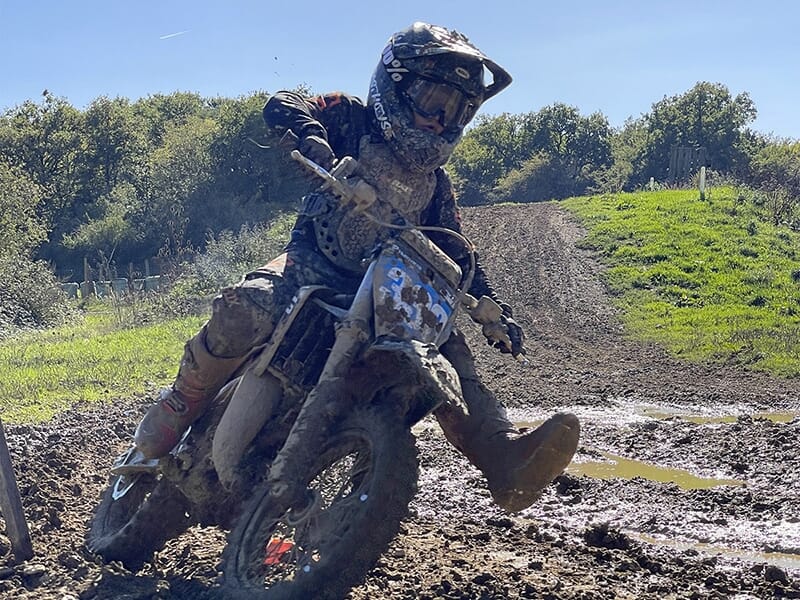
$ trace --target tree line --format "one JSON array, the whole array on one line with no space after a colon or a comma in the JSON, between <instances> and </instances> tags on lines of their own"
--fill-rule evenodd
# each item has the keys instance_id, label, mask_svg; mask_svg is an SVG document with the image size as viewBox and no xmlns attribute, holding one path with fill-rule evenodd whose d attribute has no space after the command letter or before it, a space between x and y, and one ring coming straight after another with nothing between
<instances>
[{"instance_id":1,"label":"tree line","mask_svg":"<svg viewBox=\"0 0 800 600\"><path fill-rule=\"evenodd\" d=\"M268 93L260 92L236 98L205 98L192 93L157 94L133 101L123 98L98 97L83 111L46 90L39 102L28 100L0 115L0 280L0 301L20 293L28 279L54 273L63 279L81 280L84 257L107 266L138 264L157 256L173 256L202 248L216 235L269 219L291 208L310 184L269 137L260 114ZM733 96L723 84L700 82L688 91L653 103L650 112L629 120L619 129L612 128L602 113L583 115L575 108L558 102L534 112L478 117L447 165L464 205L509 201L534 201L636 189L650 181L667 182L670 150L676 146L705 148L709 168L716 173L780 194L780 219L793 220L800 192L800 145L797 141L777 139L749 130L757 111L747 92ZM42 320L41 309L5 304L0 321Z\"/></svg>"},{"instance_id":2,"label":"tree line","mask_svg":"<svg viewBox=\"0 0 800 600\"><path fill-rule=\"evenodd\" d=\"M746 92L733 96L725 85L702 81L686 92L655 102L649 112L627 120L621 128L612 128L602 112L584 116L575 108L559 103L526 114L479 118L450 160L463 202L532 201L563 198L588 194L635 190L649 183L650 179L662 184L675 178L669 171L671 150L676 147L705 148L706 166L727 179L760 188L780 189L796 200L800 197L800 144L795 140L780 139L757 133L748 128L757 115L756 107Z\"/></svg>"},{"instance_id":3,"label":"tree line","mask_svg":"<svg viewBox=\"0 0 800 600\"><path fill-rule=\"evenodd\" d=\"M19 200L30 204L39 231L33 255L53 265L61 275L82 275L82 260L87 255L94 261L140 264L147 258L203 246L206 234L240 227L244 222L264 220L273 211L294 179L280 176L284 162L274 149L261 147L267 135L260 114L267 94L256 94L234 99L221 98L207 99L191 93L159 94L132 102L123 98L98 97L83 112L45 90L41 103L27 101L0 117L0 159L10 175L37 192Z\"/></svg>"}]
</instances>

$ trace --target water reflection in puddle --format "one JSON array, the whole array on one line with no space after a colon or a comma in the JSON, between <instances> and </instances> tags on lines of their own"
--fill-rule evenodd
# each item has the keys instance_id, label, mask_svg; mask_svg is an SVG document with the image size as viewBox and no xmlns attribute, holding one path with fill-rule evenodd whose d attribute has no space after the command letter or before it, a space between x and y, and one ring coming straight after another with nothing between
<instances>
[{"instance_id":1,"label":"water reflection in puddle","mask_svg":"<svg viewBox=\"0 0 800 600\"><path fill-rule=\"evenodd\" d=\"M735 423L742 416L748 416L753 419L763 419L771 421L775 423L788 423L795 419L800 413L796 412L766 412L744 413L727 414L718 412L709 414L694 414L675 411L673 412L667 412L663 408L647 407L643 407L640 412L644 416L655 419L662 420L673 418L678 418L690 422L700 424Z\"/></svg>"},{"instance_id":2,"label":"water reflection in puddle","mask_svg":"<svg viewBox=\"0 0 800 600\"><path fill-rule=\"evenodd\" d=\"M584 475L598 479L610 479L614 478L631 479L638 477L653 481L664 483L673 483L684 489L707 489L719 486L742 486L744 482L737 480L700 477L686 470L664 467L626 458L606 452L599 452L606 460L573 461L566 470L569 474L578 475Z\"/></svg>"},{"instance_id":3,"label":"water reflection in puddle","mask_svg":"<svg viewBox=\"0 0 800 600\"><path fill-rule=\"evenodd\" d=\"M607 406L563 406L561 410L576 414L583 423L621 427L648 422L675 419L698 424L717 424L736 423L739 418L748 417L755 420L763 419L780 424L788 423L800 417L800 411L792 410L770 411L754 411L752 407L737 405L721 405L709 407L683 407L651 404L617 399ZM543 422L544 418L539 419L539 415L532 415L509 410L509 415L518 427L527 427L534 428Z\"/></svg>"}]
</instances>

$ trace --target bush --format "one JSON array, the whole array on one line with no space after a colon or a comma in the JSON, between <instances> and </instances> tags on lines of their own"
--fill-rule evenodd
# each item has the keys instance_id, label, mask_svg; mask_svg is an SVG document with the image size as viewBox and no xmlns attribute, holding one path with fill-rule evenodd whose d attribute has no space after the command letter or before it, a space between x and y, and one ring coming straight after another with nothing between
<instances>
[{"instance_id":1,"label":"bush","mask_svg":"<svg viewBox=\"0 0 800 600\"><path fill-rule=\"evenodd\" d=\"M64 296L58 288L56 279L45 262L32 260L31 256L36 248L48 235L35 210L41 201L41 189L19 170L4 161L0 160L0 242L0 338L8 337L22 329L44 327L58 324L72 312Z\"/></svg>"},{"instance_id":2,"label":"bush","mask_svg":"<svg viewBox=\"0 0 800 600\"><path fill-rule=\"evenodd\" d=\"M209 235L205 251L201 253L182 254L180 258L166 259L162 265L159 292L140 292L92 300L82 304L83 308L97 302L113 310L115 327L128 328L192 316L203 316L208 314L212 298L223 288L239 281L244 274L264 264L281 252L287 241L294 219L293 215L286 213L268 224L242 226L238 233L227 230L217 235Z\"/></svg>"},{"instance_id":3,"label":"bush","mask_svg":"<svg viewBox=\"0 0 800 600\"><path fill-rule=\"evenodd\" d=\"M173 282L168 291L168 296L174 304L190 306L199 298L207 298L216 294L221 288L234 284L246 273L264 264L280 253L287 242L295 216L287 213L266 224L250 225L243 225L238 233L224 231L217 235L211 235L207 240L205 252L197 255L175 268L169 277Z\"/></svg>"},{"instance_id":4,"label":"bush","mask_svg":"<svg viewBox=\"0 0 800 600\"><path fill-rule=\"evenodd\" d=\"M0 339L7 338L25 329L49 327L63 323L75 314L74 308L66 300L64 295L58 287L58 282L46 264L40 261L31 261L18 258L14 259L2 258L0 262Z\"/></svg>"},{"instance_id":5,"label":"bush","mask_svg":"<svg viewBox=\"0 0 800 600\"><path fill-rule=\"evenodd\" d=\"M782 188L787 195L800 200L800 142L795 143L771 143L758 151L751 162L752 182L755 186L768 189Z\"/></svg>"},{"instance_id":6,"label":"bush","mask_svg":"<svg viewBox=\"0 0 800 600\"><path fill-rule=\"evenodd\" d=\"M589 183L585 177L572 175L574 168L564 164L562 160L544 153L540 152L523 162L520 168L512 171L502 178L493 192L496 201L534 202L555 199L563 199L568 197L582 194L586 189Z\"/></svg>"}]
</instances>

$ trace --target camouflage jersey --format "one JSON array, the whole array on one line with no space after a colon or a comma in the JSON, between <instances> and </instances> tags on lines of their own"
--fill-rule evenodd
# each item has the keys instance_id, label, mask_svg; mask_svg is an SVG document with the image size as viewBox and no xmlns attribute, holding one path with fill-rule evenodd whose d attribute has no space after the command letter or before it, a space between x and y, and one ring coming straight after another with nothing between
<instances>
[{"instance_id":1,"label":"camouflage jersey","mask_svg":"<svg viewBox=\"0 0 800 600\"><path fill-rule=\"evenodd\" d=\"M272 136L279 140L289 129L300 139L313 134L326 139L337 157L351 156L357 159L361 167L359 174L376 189L380 202L370 209L386 221L392 221L393 213L399 213L408 221L418 225L429 225L445 227L461 233L459 210L450 178L441 166L428 174L413 173L398 162L373 126L369 110L360 99L343 93L334 93L307 98L290 91L281 91L270 97L263 110L263 116ZM343 277L349 279L360 274L362 262L375 247L375 242L386 232L365 217L341 206L325 194L310 194L306 198L286 249L308 255L309 250L324 258ZM465 269L468 264L468 256L460 243L445 234L431 233L430 238ZM469 292L478 297L486 295L498 299L479 263Z\"/></svg>"}]
</instances>

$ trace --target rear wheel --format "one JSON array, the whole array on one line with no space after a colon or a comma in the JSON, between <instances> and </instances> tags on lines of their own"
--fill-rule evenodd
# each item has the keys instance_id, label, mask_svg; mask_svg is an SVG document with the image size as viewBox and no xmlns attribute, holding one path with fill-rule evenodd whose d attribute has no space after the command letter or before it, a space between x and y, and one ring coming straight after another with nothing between
<instances>
[{"instance_id":1,"label":"rear wheel","mask_svg":"<svg viewBox=\"0 0 800 600\"><path fill-rule=\"evenodd\" d=\"M418 467L413 437L400 419L386 411L365 408L354 410L321 448L309 449L319 455L314 467L306 476L308 503L303 510L283 512L274 505L266 486L259 489L246 507L229 536L223 559L224 584L231 598L241 595L266 598L340 598L363 579L398 532L416 490Z\"/></svg>"}]
</instances>

